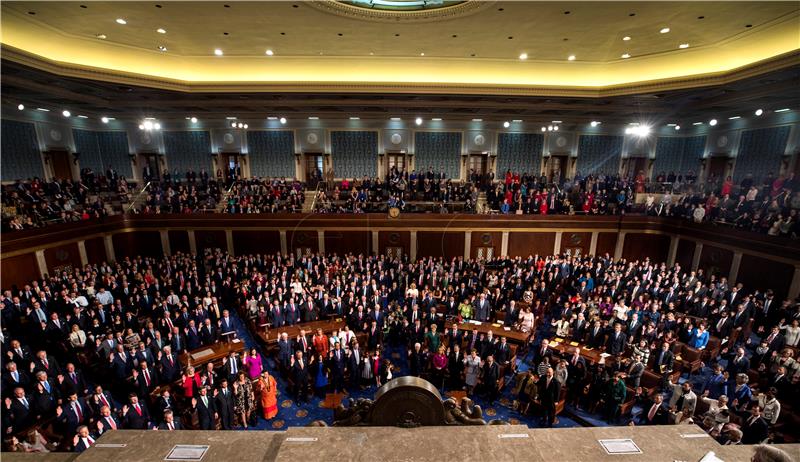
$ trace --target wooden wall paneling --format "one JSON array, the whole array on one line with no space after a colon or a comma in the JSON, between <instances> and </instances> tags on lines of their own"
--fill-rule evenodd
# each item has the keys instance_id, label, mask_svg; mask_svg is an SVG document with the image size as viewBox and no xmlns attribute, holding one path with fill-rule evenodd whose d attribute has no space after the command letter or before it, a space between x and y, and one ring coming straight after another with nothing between
<instances>
[{"instance_id":1,"label":"wooden wall paneling","mask_svg":"<svg viewBox=\"0 0 800 462\"><path fill-rule=\"evenodd\" d=\"M688 271L691 267L693 257L695 248L695 242L688 239L680 238L676 255L676 262L680 264L681 268Z\"/></svg>"},{"instance_id":2,"label":"wooden wall paneling","mask_svg":"<svg viewBox=\"0 0 800 462\"><path fill-rule=\"evenodd\" d=\"M223 251L227 251L227 244L226 235L224 230L204 230L195 230L195 238L197 250L198 253L202 253L206 249L222 249Z\"/></svg>"},{"instance_id":3,"label":"wooden wall paneling","mask_svg":"<svg viewBox=\"0 0 800 462\"><path fill-rule=\"evenodd\" d=\"M410 231L379 231L379 244L378 249L381 254L387 254L387 249L392 248L401 248L403 255L410 255Z\"/></svg>"},{"instance_id":4,"label":"wooden wall paneling","mask_svg":"<svg viewBox=\"0 0 800 462\"><path fill-rule=\"evenodd\" d=\"M168 237L170 244L170 249L173 254L180 252L185 253L190 253L190 248L188 231L184 230L168 230Z\"/></svg>"},{"instance_id":5,"label":"wooden wall paneling","mask_svg":"<svg viewBox=\"0 0 800 462\"><path fill-rule=\"evenodd\" d=\"M347 253L371 255L371 231L343 231L333 230L325 232L324 240L325 244L325 253L330 254L335 253L340 256Z\"/></svg>"},{"instance_id":6,"label":"wooden wall paneling","mask_svg":"<svg viewBox=\"0 0 800 462\"><path fill-rule=\"evenodd\" d=\"M465 236L463 232L427 231L419 231L417 234L417 257L423 257L430 256L437 257L441 256L450 258L464 255L464 248Z\"/></svg>"},{"instance_id":7,"label":"wooden wall paneling","mask_svg":"<svg viewBox=\"0 0 800 462\"><path fill-rule=\"evenodd\" d=\"M724 277L728 277L733 259L733 252L729 250L705 244L703 247L700 256L699 268L703 269L706 276L713 274ZM683 268L689 269L688 266Z\"/></svg>"},{"instance_id":8,"label":"wooden wall paneling","mask_svg":"<svg viewBox=\"0 0 800 462\"><path fill-rule=\"evenodd\" d=\"M287 231L287 251L295 253L295 249L310 249L311 254L319 251L317 230L295 230L291 229Z\"/></svg>"},{"instance_id":9,"label":"wooden wall paneling","mask_svg":"<svg viewBox=\"0 0 800 462\"><path fill-rule=\"evenodd\" d=\"M163 255L160 234L156 231L134 231L132 232L118 233L113 235L112 239L115 255L117 260L121 260L125 257L146 256L155 257Z\"/></svg>"},{"instance_id":10,"label":"wooden wall paneling","mask_svg":"<svg viewBox=\"0 0 800 462\"><path fill-rule=\"evenodd\" d=\"M470 258L478 258L478 248L493 248L493 256L497 256L501 255L502 241L502 231L493 232L481 231L474 231L471 233L470 252Z\"/></svg>"},{"instance_id":11,"label":"wooden wall paneling","mask_svg":"<svg viewBox=\"0 0 800 462\"><path fill-rule=\"evenodd\" d=\"M45 249L44 253L47 266L48 274L53 274L55 269L67 267L81 267L81 260L77 243L71 243Z\"/></svg>"},{"instance_id":12,"label":"wooden wall paneling","mask_svg":"<svg viewBox=\"0 0 800 462\"><path fill-rule=\"evenodd\" d=\"M757 289L761 291L768 289L773 289L776 294L776 298L780 300L785 299L792 281L794 271L794 267L788 264L767 259L747 254L744 254L738 271L737 282L741 282L744 286L746 292L750 292Z\"/></svg>"},{"instance_id":13,"label":"wooden wall paneling","mask_svg":"<svg viewBox=\"0 0 800 462\"><path fill-rule=\"evenodd\" d=\"M517 256L526 257L530 255L552 255L555 242L555 232L510 232L508 240L508 252L510 257L515 257Z\"/></svg>"},{"instance_id":14,"label":"wooden wall paneling","mask_svg":"<svg viewBox=\"0 0 800 462\"><path fill-rule=\"evenodd\" d=\"M0 286L3 290L10 289L14 286L21 287L33 280L40 278L35 253L31 252L11 257L3 258L0 264Z\"/></svg>"},{"instance_id":15,"label":"wooden wall paneling","mask_svg":"<svg viewBox=\"0 0 800 462\"><path fill-rule=\"evenodd\" d=\"M84 245L86 250L87 259L90 264L98 264L107 261L105 246L103 237L95 237L84 241Z\"/></svg>"},{"instance_id":16,"label":"wooden wall paneling","mask_svg":"<svg viewBox=\"0 0 800 462\"><path fill-rule=\"evenodd\" d=\"M280 242L280 232L276 230L261 230L255 231L235 230L233 233L234 250L236 255L259 254L269 253L270 254L279 253L281 249Z\"/></svg>"},{"instance_id":17,"label":"wooden wall paneling","mask_svg":"<svg viewBox=\"0 0 800 462\"><path fill-rule=\"evenodd\" d=\"M608 254L613 257L615 251L618 235L615 231L614 233L608 232L599 232L598 235L596 250L596 255L601 256Z\"/></svg>"},{"instance_id":18,"label":"wooden wall paneling","mask_svg":"<svg viewBox=\"0 0 800 462\"><path fill-rule=\"evenodd\" d=\"M628 260L642 260L647 257L652 261L657 263L666 262L668 254L670 241L670 237L665 235L640 233L627 233L625 237L623 248L622 257Z\"/></svg>"},{"instance_id":19,"label":"wooden wall paneling","mask_svg":"<svg viewBox=\"0 0 800 462\"><path fill-rule=\"evenodd\" d=\"M589 255L592 233L590 232L563 232L561 242L560 253L565 254L567 250L570 250L571 255L575 255L577 250L581 256Z\"/></svg>"}]
</instances>

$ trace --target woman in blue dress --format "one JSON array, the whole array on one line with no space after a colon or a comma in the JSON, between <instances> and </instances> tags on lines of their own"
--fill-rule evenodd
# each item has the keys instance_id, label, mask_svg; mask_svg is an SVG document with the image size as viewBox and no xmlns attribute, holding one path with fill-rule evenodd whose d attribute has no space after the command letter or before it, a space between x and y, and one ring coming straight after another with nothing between
<instances>
[{"instance_id":1,"label":"woman in blue dress","mask_svg":"<svg viewBox=\"0 0 800 462\"><path fill-rule=\"evenodd\" d=\"M327 370L325 363L321 355L318 354L313 357L312 356L311 369L314 379L314 387L316 396L320 398L324 398L327 385L328 385Z\"/></svg>"}]
</instances>

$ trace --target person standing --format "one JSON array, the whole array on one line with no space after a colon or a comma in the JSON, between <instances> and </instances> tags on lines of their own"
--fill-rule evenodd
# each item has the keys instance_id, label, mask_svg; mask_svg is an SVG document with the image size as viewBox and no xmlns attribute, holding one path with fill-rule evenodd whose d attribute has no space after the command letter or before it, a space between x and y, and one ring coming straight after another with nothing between
<instances>
[{"instance_id":1,"label":"person standing","mask_svg":"<svg viewBox=\"0 0 800 462\"><path fill-rule=\"evenodd\" d=\"M559 381L555 379L553 367L548 367L544 375L539 381L539 397L544 413L543 419L545 426L552 427L555 421L556 409L556 405L559 400L561 388Z\"/></svg>"}]
</instances>

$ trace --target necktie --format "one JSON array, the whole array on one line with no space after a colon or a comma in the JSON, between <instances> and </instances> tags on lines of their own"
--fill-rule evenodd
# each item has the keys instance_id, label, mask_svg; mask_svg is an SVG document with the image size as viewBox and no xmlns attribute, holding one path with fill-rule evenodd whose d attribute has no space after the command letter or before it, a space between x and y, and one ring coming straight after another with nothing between
<instances>
[{"instance_id":1,"label":"necktie","mask_svg":"<svg viewBox=\"0 0 800 462\"><path fill-rule=\"evenodd\" d=\"M73 372L70 374L72 379L75 384L77 384L77 378L75 373Z\"/></svg>"},{"instance_id":2,"label":"necktie","mask_svg":"<svg viewBox=\"0 0 800 462\"><path fill-rule=\"evenodd\" d=\"M74 405L74 410L78 417L79 422L82 422L83 420L82 411L81 413L80 405L76 402Z\"/></svg>"},{"instance_id":3,"label":"necktie","mask_svg":"<svg viewBox=\"0 0 800 462\"><path fill-rule=\"evenodd\" d=\"M768 345L771 344L775 337L775 334L773 333L768 337L767 342Z\"/></svg>"},{"instance_id":4,"label":"necktie","mask_svg":"<svg viewBox=\"0 0 800 462\"><path fill-rule=\"evenodd\" d=\"M22 399L22 402L25 408L28 409L29 407L29 405L27 400L24 396Z\"/></svg>"},{"instance_id":5,"label":"necktie","mask_svg":"<svg viewBox=\"0 0 800 462\"><path fill-rule=\"evenodd\" d=\"M48 381L44 381L43 383L46 390L49 394L51 392L51 388L49 383Z\"/></svg>"},{"instance_id":6,"label":"necktie","mask_svg":"<svg viewBox=\"0 0 800 462\"><path fill-rule=\"evenodd\" d=\"M49 364L47 359L45 358L43 361L43 363L46 369L49 369Z\"/></svg>"},{"instance_id":7,"label":"necktie","mask_svg":"<svg viewBox=\"0 0 800 462\"><path fill-rule=\"evenodd\" d=\"M22 351L21 348L17 348L16 351L18 355L18 356L23 357Z\"/></svg>"},{"instance_id":8,"label":"necktie","mask_svg":"<svg viewBox=\"0 0 800 462\"><path fill-rule=\"evenodd\" d=\"M656 413L659 406L658 404L654 404L651 408L648 414L648 420L652 421Z\"/></svg>"},{"instance_id":9,"label":"necktie","mask_svg":"<svg viewBox=\"0 0 800 462\"><path fill-rule=\"evenodd\" d=\"M111 416L107 416L106 419L109 425L112 429L116 430L117 428L116 424L114 420Z\"/></svg>"},{"instance_id":10,"label":"necktie","mask_svg":"<svg viewBox=\"0 0 800 462\"><path fill-rule=\"evenodd\" d=\"M104 403L105 406L109 406L110 408L109 404L107 400L103 394L102 394L98 396L100 396L100 400Z\"/></svg>"},{"instance_id":11,"label":"necktie","mask_svg":"<svg viewBox=\"0 0 800 462\"><path fill-rule=\"evenodd\" d=\"M234 375L237 373L237 366L236 361L234 358L231 362L231 370Z\"/></svg>"},{"instance_id":12,"label":"necktie","mask_svg":"<svg viewBox=\"0 0 800 462\"><path fill-rule=\"evenodd\" d=\"M168 425L168 429L170 430L174 430L174 427L172 422L169 422Z\"/></svg>"},{"instance_id":13,"label":"necktie","mask_svg":"<svg viewBox=\"0 0 800 462\"><path fill-rule=\"evenodd\" d=\"M87 437L85 443L87 447L92 445L93 443L94 445L94 441L91 437Z\"/></svg>"},{"instance_id":14,"label":"necktie","mask_svg":"<svg viewBox=\"0 0 800 462\"><path fill-rule=\"evenodd\" d=\"M137 403L136 405L134 405L135 410L140 417L142 414L142 412L140 407Z\"/></svg>"},{"instance_id":15,"label":"necktie","mask_svg":"<svg viewBox=\"0 0 800 462\"><path fill-rule=\"evenodd\" d=\"M150 387L150 378L149 371L146 369L145 368L144 374L145 378L146 386Z\"/></svg>"}]
</instances>

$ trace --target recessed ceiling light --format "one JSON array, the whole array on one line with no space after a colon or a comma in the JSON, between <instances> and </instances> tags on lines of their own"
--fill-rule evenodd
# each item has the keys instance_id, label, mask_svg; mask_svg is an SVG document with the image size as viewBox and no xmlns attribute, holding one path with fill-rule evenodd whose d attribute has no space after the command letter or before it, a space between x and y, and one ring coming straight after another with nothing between
<instances>
[{"instance_id":1,"label":"recessed ceiling light","mask_svg":"<svg viewBox=\"0 0 800 462\"><path fill-rule=\"evenodd\" d=\"M37 110L45 112L49 112L51 110L44 108L37 108Z\"/></svg>"},{"instance_id":2,"label":"recessed ceiling light","mask_svg":"<svg viewBox=\"0 0 800 462\"><path fill-rule=\"evenodd\" d=\"M742 118L739 116L731 116L733 117L729 117L728 120L734 120Z\"/></svg>"},{"instance_id":3,"label":"recessed ceiling light","mask_svg":"<svg viewBox=\"0 0 800 462\"><path fill-rule=\"evenodd\" d=\"M96 34L96 38L103 40L105 40L107 37L107 35L105 34Z\"/></svg>"},{"instance_id":4,"label":"recessed ceiling light","mask_svg":"<svg viewBox=\"0 0 800 462\"><path fill-rule=\"evenodd\" d=\"M214 53L217 56L221 56L223 55L223 51L220 49L216 49L215 48Z\"/></svg>"},{"instance_id":5,"label":"recessed ceiling light","mask_svg":"<svg viewBox=\"0 0 800 462\"><path fill-rule=\"evenodd\" d=\"M678 129L679 131L681 127L679 126L681 125L675 125L674 129L677 131Z\"/></svg>"},{"instance_id":6,"label":"recessed ceiling light","mask_svg":"<svg viewBox=\"0 0 800 462\"><path fill-rule=\"evenodd\" d=\"M665 27L661 29L660 32L661 33L663 34L671 32L669 27Z\"/></svg>"},{"instance_id":7,"label":"recessed ceiling light","mask_svg":"<svg viewBox=\"0 0 800 462\"><path fill-rule=\"evenodd\" d=\"M554 132L555 131L558 131L559 130L559 126L557 125L553 127Z\"/></svg>"},{"instance_id":8,"label":"recessed ceiling light","mask_svg":"<svg viewBox=\"0 0 800 462\"><path fill-rule=\"evenodd\" d=\"M778 113L790 111L790 108L784 108L776 110L774 112Z\"/></svg>"},{"instance_id":9,"label":"recessed ceiling light","mask_svg":"<svg viewBox=\"0 0 800 462\"><path fill-rule=\"evenodd\" d=\"M598 121L593 121L590 123L591 127L595 127L600 124L602 123Z\"/></svg>"},{"instance_id":10,"label":"recessed ceiling light","mask_svg":"<svg viewBox=\"0 0 800 462\"><path fill-rule=\"evenodd\" d=\"M281 124L286 124L287 120L285 117L281 117L279 120Z\"/></svg>"},{"instance_id":11,"label":"recessed ceiling light","mask_svg":"<svg viewBox=\"0 0 800 462\"><path fill-rule=\"evenodd\" d=\"M157 122L155 124L154 122L153 128L156 130L160 130L161 128L161 124Z\"/></svg>"},{"instance_id":12,"label":"recessed ceiling light","mask_svg":"<svg viewBox=\"0 0 800 462\"><path fill-rule=\"evenodd\" d=\"M512 121L512 122L517 123L521 123L524 121L521 119L515 119L513 120Z\"/></svg>"},{"instance_id":13,"label":"recessed ceiling light","mask_svg":"<svg viewBox=\"0 0 800 462\"><path fill-rule=\"evenodd\" d=\"M570 61L574 61L576 58L576 56L575 55L571 55L566 58Z\"/></svg>"},{"instance_id":14,"label":"recessed ceiling light","mask_svg":"<svg viewBox=\"0 0 800 462\"><path fill-rule=\"evenodd\" d=\"M123 25L127 24L127 21L125 19L121 18L117 18L116 21L117 24Z\"/></svg>"},{"instance_id":15,"label":"recessed ceiling light","mask_svg":"<svg viewBox=\"0 0 800 462\"><path fill-rule=\"evenodd\" d=\"M391 117L390 120L395 121L400 121L403 120L399 117Z\"/></svg>"},{"instance_id":16,"label":"recessed ceiling light","mask_svg":"<svg viewBox=\"0 0 800 462\"><path fill-rule=\"evenodd\" d=\"M421 117L417 117L415 120L415 124L417 125L421 125L423 123L423 119Z\"/></svg>"},{"instance_id":17,"label":"recessed ceiling light","mask_svg":"<svg viewBox=\"0 0 800 462\"><path fill-rule=\"evenodd\" d=\"M430 120L435 121L442 121L442 118L433 118Z\"/></svg>"},{"instance_id":18,"label":"recessed ceiling light","mask_svg":"<svg viewBox=\"0 0 800 462\"><path fill-rule=\"evenodd\" d=\"M145 130L143 129L145 128L143 124L139 124L138 128L141 130Z\"/></svg>"},{"instance_id":19,"label":"recessed ceiling light","mask_svg":"<svg viewBox=\"0 0 800 462\"><path fill-rule=\"evenodd\" d=\"M156 30L156 32L162 34L166 34L167 31L165 29L161 28L160 28Z\"/></svg>"},{"instance_id":20,"label":"recessed ceiling light","mask_svg":"<svg viewBox=\"0 0 800 462\"><path fill-rule=\"evenodd\" d=\"M265 54L269 56L273 56L274 54L273 50L271 49L267 49L265 53Z\"/></svg>"},{"instance_id":21,"label":"recessed ceiling light","mask_svg":"<svg viewBox=\"0 0 800 462\"><path fill-rule=\"evenodd\" d=\"M267 120L276 120L279 118L275 116L269 116L268 115Z\"/></svg>"},{"instance_id":22,"label":"recessed ceiling light","mask_svg":"<svg viewBox=\"0 0 800 462\"><path fill-rule=\"evenodd\" d=\"M551 125L547 126L547 131L553 131L553 127L554 126Z\"/></svg>"},{"instance_id":23,"label":"recessed ceiling light","mask_svg":"<svg viewBox=\"0 0 800 462\"><path fill-rule=\"evenodd\" d=\"M360 120L360 117L350 116L352 117L349 117L350 120Z\"/></svg>"},{"instance_id":24,"label":"recessed ceiling light","mask_svg":"<svg viewBox=\"0 0 800 462\"><path fill-rule=\"evenodd\" d=\"M506 121L503 124L504 128L509 128L510 126L510 122Z\"/></svg>"},{"instance_id":25,"label":"recessed ceiling light","mask_svg":"<svg viewBox=\"0 0 800 462\"><path fill-rule=\"evenodd\" d=\"M696 122L692 124L695 126L703 125L703 122Z\"/></svg>"},{"instance_id":26,"label":"recessed ceiling light","mask_svg":"<svg viewBox=\"0 0 800 462\"><path fill-rule=\"evenodd\" d=\"M195 117L191 117L190 121L193 123L197 123L198 119Z\"/></svg>"},{"instance_id":27,"label":"recessed ceiling light","mask_svg":"<svg viewBox=\"0 0 800 462\"><path fill-rule=\"evenodd\" d=\"M158 46L158 49L163 52L166 52L167 50L167 48L166 47L162 45L163 46Z\"/></svg>"},{"instance_id":28,"label":"recessed ceiling light","mask_svg":"<svg viewBox=\"0 0 800 462\"><path fill-rule=\"evenodd\" d=\"M755 115L757 116L761 116L763 113L763 109L758 109L755 111Z\"/></svg>"},{"instance_id":29,"label":"recessed ceiling light","mask_svg":"<svg viewBox=\"0 0 800 462\"><path fill-rule=\"evenodd\" d=\"M630 41L631 39L631 37L630 36L626 36L621 40L626 41Z\"/></svg>"},{"instance_id":30,"label":"recessed ceiling light","mask_svg":"<svg viewBox=\"0 0 800 462\"><path fill-rule=\"evenodd\" d=\"M716 126L718 122L717 119L712 119L709 121L709 125L714 126Z\"/></svg>"},{"instance_id":31,"label":"recessed ceiling light","mask_svg":"<svg viewBox=\"0 0 800 462\"><path fill-rule=\"evenodd\" d=\"M628 53L625 53L621 55L622 60L623 59L627 59L631 57L632 56Z\"/></svg>"},{"instance_id":32,"label":"recessed ceiling light","mask_svg":"<svg viewBox=\"0 0 800 462\"><path fill-rule=\"evenodd\" d=\"M109 122L109 118L104 116L102 117L101 118L101 122L105 124L107 124Z\"/></svg>"},{"instance_id":33,"label":"recessed ceiling light","mask_svg":"<svg viewBox=\"0 0 800 462\"><path fill-rule=\"evenodd\" d=\"M481 122L484 120L480 118L473 118L472 121L475 122Z\"/></svg>"},{"instance_id":34,"label":"recessed ceiling light","mask_svg":"<svg viewBox=\"0 0 800 462\"><path fill-rule=\"evenodd\" d=\"M562 121L560 120L553 120L552 123L557 124L562 123Z\"/></svg>"},{"instance_id":35,"label":"recessed ceiling light","mask_svg":"<svg viewBox=\"0 0 800 462\"><path fill-rule=\"evenodd\" d=\"M689 48L690 45L687 43L682 43L684 44L680 44L679 47L680 49L684 49Z\"/></svg>"},{"instance_id":36,"label":"recessed ceiling light","mask_svg":"<svg viewBox=\"0 0 800 462\"><path fill-rule=\"evenodd\" d=\"M526 60L528 57L527 53L522 53L519 55L519 59L522 60Z\"/></svg>"},{"instance_id":37,"label":"recessed ceiling light","mask_svg":"<svg viewBox=\"0 0 800 462\"><path fill-rule=\"evenodd\" d=\"M426 53L422 52L421 51L420 56L425 56L425 54Z\"/></svg>"},{"instance_id":38,"label":"recessed ceiling light","mask_svg":"<svg viewBox=\"0 0 800 462\"><path fill-rule=\"evenodd\" d=\"M66 110L63 110L62 113L63 116L66 117L70 117L71 115L70 111Z\"/></svg>"},{"instance_id":39,"label":"recessed ceiling light","mask_svg":"<svg viewBox=\"0 0 800 462\"><path fill-rule=\"evenodd\" d=\"M311 120L317 120L320 118L317 116L309 116L308 119Z\"/></svg>"},{"instance_id":40,"label":"recessed ceiling light","mask_svg":"<svg viewBox=\"0 0 800 462\"><path fill-rule=\"evenodd\" d=\"M541 129L542 132L544 132L548 129L546 127L542 126Z\"/></svg>"},{"instance_id":41,"label":"recessed ceiling light","mask_svg":"<svg viewBox=\"0 0 800 462\"><path fill-rule=\"evenodd\" d=\"M83 115L79 115L76 117L83 119L88 119L88 116Z\"/></svg>"},{"instance_id":42,"label":"recessed ceiling light","mask_svg":"<svg viewBox=\"0 0 800 462\"><path fill-rule=\"evenodd\" d=\"M25 106L23 104L19 104L17 107L20 111L25 109Z\"/></svg>"},{"instance_id":43,"label":"recessed ceiling light","mask_svg":"<svg viewBox=\"0 0 800 462\"><path fill-rule=\"evenodd\" d=\"M677 125L678 124L672 123L668 123L667 126L669 127L673 127Z\"/></svg>"}]
</instances>

